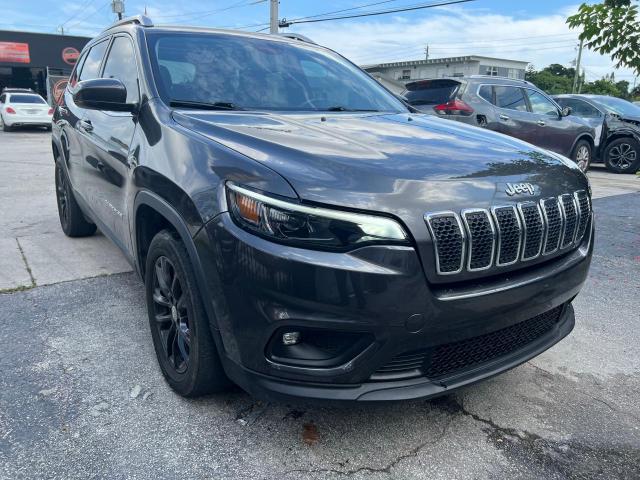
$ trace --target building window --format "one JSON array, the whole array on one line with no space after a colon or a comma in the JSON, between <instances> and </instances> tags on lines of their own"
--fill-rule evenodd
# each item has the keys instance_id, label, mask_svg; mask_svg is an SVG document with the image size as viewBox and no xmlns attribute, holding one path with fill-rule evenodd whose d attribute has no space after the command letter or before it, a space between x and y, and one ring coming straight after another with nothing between
<instances>
[{"instance_id":1,"label":"building window","mask_svg":"<svg viewBox=\"0 0 640 480\"><path fill-rule=\"evenodd\" d=\"M486 70L486 75L489 76L498 76L498 67L494 66L488 66Z\"/></svg>"},{"instance_id":2,"label":"building window","mask_svg":"<svg viewBox=\"0 0 640 480\"><path fill-rule=\"evenodd\" d=\"M520 78L518 72L518 70L516 69L509 68L508 71L508 78L513 79L518 79Z\"/></svg>"},{"instance_id":3,"label":"building window","mask_svg":"<svg viewBox=\"0 0 640 480\"><path fill-rule=\"evenodd\" d=\"M409 69L404 69L406 70L402 70L402 73L400 77L400 80L406 80L411 79L411 70Z\"/></svg>"}]
</instances>

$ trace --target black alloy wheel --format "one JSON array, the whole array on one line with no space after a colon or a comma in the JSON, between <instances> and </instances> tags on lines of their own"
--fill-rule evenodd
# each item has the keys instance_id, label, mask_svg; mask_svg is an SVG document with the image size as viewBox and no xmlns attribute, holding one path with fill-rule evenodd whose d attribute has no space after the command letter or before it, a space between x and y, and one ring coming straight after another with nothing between
<instances>
[{"instance_id":1,"label":"black alloy wheel","mask_svg":"<svg viewBox=\"0 0 640 480\"><path fill-rule=\"evenodd\" d=\"M153 271L153 296L155 327L157 328L164 354L175 374L180 375L186 372L189 364L191 347L190 315L189 306L183 290L182 282L174 265L166 256L160 256L156 259Z\"/></svg>"},{"instance_id":2,"label":"black alloy wheel","mask_svg":"<svg viewBox=\"0 0 640 480\"><path fill-rule=\"evenodd\" d=\"M604 155L605 165L610 171L617 173L635 173L640 167L640 143L632 138L622 138L612 141L607 147Z\"/></svg>"},{"instance_id":3,"label":"black alloy wheel","mask_svg":"<svg viewBox=\"0 0 640 480\"><path fill-rule=\"evenodd\" d=\"M56 197L60 223L63 231L68 237L82 237L91 235L95 233L97 226L86 219L75 198L68 178L62 164L62 160L58 158L55 164L55 179Z\"/></svg>"},{"instance_id":4,"label":"black alloy wheel","mask_svg":"<svg viewBox=\"0 0 640 480\"><path fill-rule=\"evenodd\" d=\"M66 177L60 164L56 161L55 172L55 176L56 194L59 216L62 228L65 230L69 223L69 201L68 197Z\"/></svg>"},{"instance_id":5,"label":"black alloy wheel","mask_svg":"<svg viewBox=\"0 0 640 480\"><path fill-rule=\"evenodd\" d=\"M152 339L159 365L163 375L170 387L182 396L191 397L222 391L229 387L230 383L226 375L213 337L209 318L205 310L189 255L182 241L174 231L164 230L154 236L149 246L145 261L145 285L147 306Z\"/></svg>"}]
</instances>

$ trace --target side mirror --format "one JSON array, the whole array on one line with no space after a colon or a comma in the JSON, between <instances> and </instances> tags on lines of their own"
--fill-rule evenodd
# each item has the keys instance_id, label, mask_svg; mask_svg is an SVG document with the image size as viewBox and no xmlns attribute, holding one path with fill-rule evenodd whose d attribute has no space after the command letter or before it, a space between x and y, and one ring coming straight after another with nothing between
<instances>
[{"instance_id":1,"label":"side mirror","mask_svg":"<svg viewBox=\"0 0 640 480\"><path fill-rule=\"evenodd\" d=\"M132 104L126 103L127 93L125 85L120 80L108 78L84 80L76 84L72 94L74 102L81 108L96 110L127 112L134 112L137 108L137 104Z\"/></svg>"},{"instance_id":2,"label":"side mirror","mask_svg":"<svg viewBox=\"0 0 640 480\"><path fill-rule=\"evenodd\" d=\"M572 114L572 108L570 107L563 107L561 111L561 116L564 117L568 116Z\"/></svg>"}]
</instances>

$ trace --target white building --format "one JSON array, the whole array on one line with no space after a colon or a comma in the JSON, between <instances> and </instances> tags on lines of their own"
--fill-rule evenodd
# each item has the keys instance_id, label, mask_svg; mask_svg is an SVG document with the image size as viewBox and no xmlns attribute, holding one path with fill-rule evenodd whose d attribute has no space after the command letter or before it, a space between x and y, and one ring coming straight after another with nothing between
<instances>
[{"instance_id":1,"label":"white building","mask_svg":"<svg viewBox=\"0 0 640 480\"><path fill-rule=\"evenodd\" d=\"M394 62L366 65L361 67L374 76L378 75L385 78L406 83L414 80L479 75L502 76L515 79L524 79L526 68L529 62L471 55L468 56Z\"/></svg>"}]
</instances>

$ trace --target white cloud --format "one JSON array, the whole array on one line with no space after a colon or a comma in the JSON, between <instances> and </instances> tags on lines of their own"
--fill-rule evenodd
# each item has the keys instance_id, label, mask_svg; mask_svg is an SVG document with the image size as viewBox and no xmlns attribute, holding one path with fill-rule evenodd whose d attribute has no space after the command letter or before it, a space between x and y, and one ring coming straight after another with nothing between
<instances>
[{"instance_id":1,"label":"white cloud","mask_svg":"<svg viewBox=\"0 0 640 480\"><path fill-rule=\"evenodd\" d=\"M291 30L307 35L319 43L335 50L359 64L367 64L424 58L424 48L428 43L430 50L430 58L435 58L473 54L527 61L539 69L555 62L569 67L577 55L578 33L569 29L565 19L576 10L575 5L544 16L531 17L502 15L483 9L457 8L435 8L426 16L408 15L344 22L337 21L295 25ZM615 67L610 58L585 50L582 64L586 70L588 80L593 80L611 72ZM627 68L616 71L617 78L633 81L633 72Z\"/></svg>"}]
</instances>

